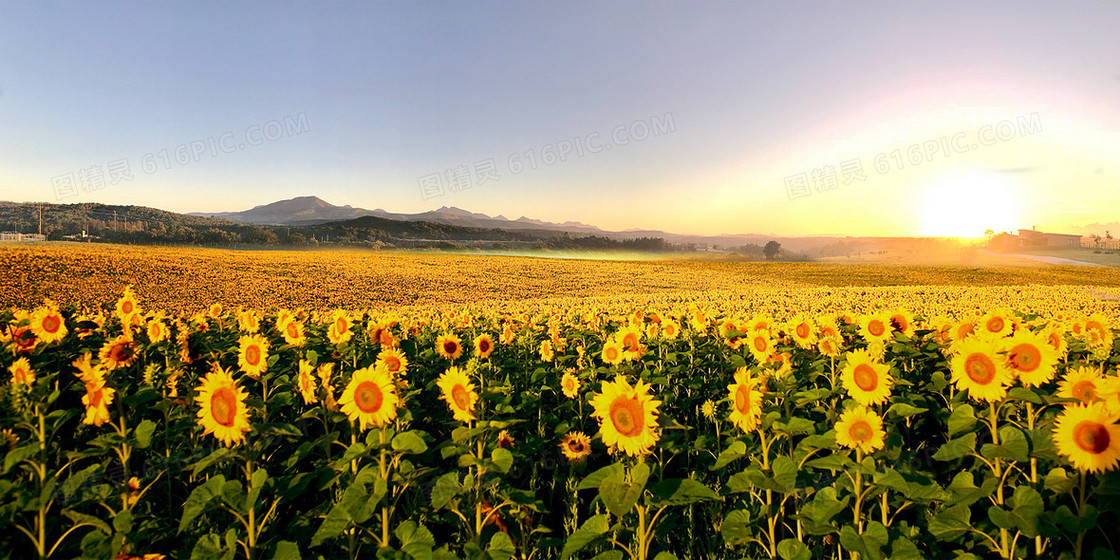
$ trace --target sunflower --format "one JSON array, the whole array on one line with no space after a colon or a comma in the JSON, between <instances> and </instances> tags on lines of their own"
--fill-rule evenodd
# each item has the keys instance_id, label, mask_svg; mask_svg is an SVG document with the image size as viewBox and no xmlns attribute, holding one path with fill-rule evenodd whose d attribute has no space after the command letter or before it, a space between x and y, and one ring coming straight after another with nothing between
<instances>
[{"instance_id":1,"label":"sunflower","mask_svg":"<svg viewBox=\"0 0 1120 560\"><path fill-rule=\"evenodd\" d=\"M1000 308L992 310L981 318L979 322L979 334L989 339L995 339L1010 335L1015 328L1018 320L1016 316L1008 309Z\"/></svg>"},{"instance_id":2,"label":"sunflower","mask_svg":"<svg viewBox=\"0 0 1120 560\"><path fill-rule=\"evenodd\" d=\"M1084 322L1083 329L1083 338L1088 346L1092 348L1111 348L1113 337L1107 318L1098 313L1092 315Z\"/></svg>"},{"instance_id":3,"label":"sunflower","mask_svg":"<svg viewBox=\"0 0 1120 560\"><path fill-rule=\"evenodd\" d=\"M563 375L561 381L561 386L563 394L569 399L573 399L577 398L580 385L579 378L575 375L573 369L568 369Z\"/></svg>"},{"instance_id":4,"label":"sunflower","mask_svg":"<svg viewBox=\"0 0 1120 560\"><path fill-rule=\"evenodd\" d=\"M126 334L105 343L101 348L99 352L99 357L101 365L106 369L110 371L132 365L138 357L137 348L137 344L133 341L131 337Z\"/></svg>"},{"instance_id":5,"label":"sunflower","mask_svg":"<svg viewBox=\"0 0 1120 560\"><path fill-rule=\"evenodd\" d=\"M297 386L306 404L314 404L318 402L316 382L313 376L314 368L308 360L300 360L298 366L298 371Z\"/></svg>"},{"instance_id":6,"label":"sunflower","mask_svg":"<svg viewBox=\"0 0 1120 560\"><path fill-rule=\"evenodd\" d=\"M863 315L859 319L859 333L866 341L889 341L892 337L890 315L882 312Z\"/></svg>"},{"instance_id":7,"label":"sunflower","mask_svg":"<svg viewBox=\"0 0 1120 560\"><path fill-rule=\"evenodd\" d=\"M496 445L500 448L511 448L514 446L515 440L511 434L506 430L501 430L497 437Z\"/></svg>"},{"instance_id":8,"label":"sunflower","mask_svg":"<svg viewBox=\"0 0 1120 560\"><path fill-rule=\"evenodd\" d=\"M875 411L859 405L843 413L835 426L837 444L853 449L858 449L865 453L871 453L885 446L885 433L882 420Z\"/></svg>"},{"instance_id":9,"label":"sunflower","mask_svg":"<svg viewBox=\"0 0 1120 560\"><path fill-rule=\"evenodd\" d=\"M333 345L340 345L350 340L353 334L351 329L353 322L345 310L338 309L331 313L331 323L328 329L328 338Z\"/></svg>"},{"instance_id":10,"label":"sunflower","mask_svg":"<svg viewBox=\"0 0 1120 560\"><path fill-rule=\"evenodd\" d=\"M1044 338L1031 332L1028 328L1019 329L1011 338L1003 339L1002 350L1005 354L1005 365L1012 373L1016 374L1024 386L1031 387L1036 387L1049 382L1053 378L1058 360L1057 354Z\"/></svg>"},{"instance_id":11,"label":"sunflower","mask_svg":"<svg viewBox=\"0 0 1120 560\"><path fill-rule=\"evenodd\" d=\"M385 369L387 373L393 376L405 376L407 373L408 360L404 353L399 348L387 348L381 350L378 354L376 360L376 367Z\"/></svg>"},{"instance_id":12,"label":"sunflower","mask_svg":"<svg viewBox=\"0 0 1120 560\"><path fill-rule=\"evenodd\" d=\"M763 376L771 376L775 379L782 380L792 371L791 355L787 352L772 354L771 356L763 366L771 366L771 368L763 368Z\"/></svg>"},{"instance_id":13,"label":"sunflower","mask_svg":"<svg viewBox=\"0 0 1120 560\"><path fill-rule=\"evenodd\" d=\"M632 327L628 327L618 331L615 335L616 340L618 340L622 348L623 358L628 361L638 360L645 351L645 347L641 344L642 332L640 328Z\"/></svg>"},{"instance_id":14,"label":"sunflower","mask_svg":"<svg viewBox=\"0 0 1120 560\"><path fill-rule=\"evenodd\" d=\"M654 429L657 425L658 408L662 402L653 399L648 393L650 386L639 379L636 385L631 387L624 377L620 375L612 382L603 382L601 392L592 397L591 403L594 408L592 415L600 419L600 423L603 441L612 452L623 452L632 457L647 454L660 437Z\"/></svg>"},{"instance_id":15,"label":"sunflower","mask_svg":"<svg viewBox=\"0 0 1120 560\"><path fill-rule=\"evenodd\" d=\"M1068 353L1068 343L1065 336L1066 329L1062 324L1055 322L1050 322L1039 334L1055 352L1059 360L1065 359Z\"/></svg>"},{"instance_id":16,"label":"sunflower","mask_svg":"<svg viewBox=\"0 0 1120 560\"><path fill-rule=\"evenodd\" d=\"M825 356L832 357L837 357L840 353L841 342L838 337L828 336L820 336L817 346L820 353Z\"/></svg>"},{"instance_id":17,"label":"sunflower","mask_svg":"<svg viewBox=\"0 0 1120 560\"><path fill-rule=\"evenodd\" d=\"M325 404L329 410L334 410L337 404L335 400L333 388L331 382L334 369L334 363L328 362L317 365L316 374L320 378L320 383L326 394Z\"/></svg>"},{"instance_id":18,"label":"sunflower","mask_svg":"<svg viewBox=\"0 0 1120 560\"><path fill-rule=\"evenodd\" d=\"M441 390L443 399L447 402L453 413L454 420L469 422L476 419L473 412L478 396L467 374L454 365L439 377L437 385Z\"/></svg>"},{"instance_id":19,"label":"sunflower","mask_svg":"<svg viewBox=\"0 0 1120 560\"><path fill-rule=\"evenodd\" d=\"M355 371L338 401L341 406L341 410L352 421L358 420L361 430L366 430L368 426L382 427L396 417L399 399L391 377L384 369L367 367Z\"/></svg>"},{"instance_id":20,"label":"sunflower","mask_svg":"<svg viewBox=\"0 0 1120 560\"><path fill-rule=\"evenodd\" d=\"M99 427L110 420L110 415L107 406L113 402L113 398L115 393L114 389L106 387L103 379L99 379L94 382L85 384L86 394L81 399L86 408L86 413L83 419L83 423Z\"/></svg>"},{"instance_id":21,"label":"sunflower","mask_svg":"<svg viewBox=\"0 0 1120 560\"><path fill-rule=\"evenodd\" d=\"M503 325L502 332L500 336L500 343L509 345L514 339L514 333L511 324L507 322Z\"/></svg>"},{"instance_id":22,"label":"sunflower","mask_svg":"<svg viewBox=\"0 0 1120 560\"><path fill-rule=\"evenodd\" d=\"M122 325L131 325L134 319L140 315L141 311L130 284L124 288L122 296L117 302L115 306L115 313Z\"/></svg>"},{"instance_id":23,"label":"sunflower","mask_svg":"<svg viewBox=\"0 0 1120 560\"><path fill-rule=\"evenodd\" d=\"M589 437L581 432L571 432L563 436L559 445L563 455L571 462L576 463L582 462L590 453L591 441Z\"/></svg>"},{"instance_id":24,"label":"sunflower","mask_svg":"<svg viewBox=\"0 0 1120 560\"><path fill-rule=\"evenodd\" d=\"M1099 400L1106 387L1105 379L1099 367L1081 366L1067 369L1065 377L1059 384L1057 396L1070 399L1076 399L1087 405Z\"/></svg>"},{"instance_id":25,"label":"sunflower","mask_svg":"<svg viewBox=\"0 0 1120 560\"><path fill-rule=\"evenodd\" d=\"M746 331L752 333L759 331L766 331L768 335L774 330L775 322L773 318L769 314L761 313L751 318L746 325Z\"/></svg>"},{"instance_id":26,"label":"sunflower","mask_svg":"<svg viewBox=\"0 0 1120 560\"><path fill-rule=\"evenodd\" d=\"M260 317L255 311L249 310L239 310L237 314L237 318L239 329L240 330L248 334L256 334L259 330Z\"/></svg>"},{"instance_id":27,"label":"sunflower","mask_svg":"<svg viewBox=\"0 0 1120 560\"><path fill-rule=\"evenodd\" d=\"M1006 395L1008 387L1013 380L1012 375L1003 364L1004 360L997 353L996 341L971 338L960 342L958 352L951 358L951 378L959 390L968 390L971 399L993 402L1001 399Z\"/></svg>"},{"instance_id":28,"label":"sunflower","mask_svg":"<svg viewBox=\"0 0 1120 560\"><path fill-rule=\"evenodd\" d=\"M912 337L914 333L914 319L912 313L900 308L896 308L889 313L889 323L893 332L899 333L907 337Z\"/></svg>"},{"instance_id":29,"label":"sunflower","mask_svg":"<svg viewBox=\"0 0 1120 560\"><path fill-rule=\"evenodd\" d=\"M763 364L767 362L773 354L775 350L774 341L770 334L770 330L761 329L756 330L752 330L748 337L748 348L755 359L759 364Z\"/></svg>"},{"instance_id":30,"label":"sunflower","mask_svg":"<svg viewBox=\"0 0 1120 560\"><path fill-rule=\"evenodd\" d=\"M734 375L734 383L727 386L733 406L728 419L745 432L750 432L757 428L761 415L762 393L756 389L758 381L752 378L748 368L744 366L737 369Z\"/></svg>"},{"instance_id":31,"label":"sunflower","mask_svg":"<svg viewBox=\"0 0 1120 560\"><path fill-rule=\"evenodd\" d=\"M962 341L976 334L978 321L973 320L963 320L954 324L950 331L950 339L954 341Z\"/></svg>"},{"instance_id":32,"label":"sunflower","mask_svg":"<svg viewBox=\"0 0 1120 560\"><path fill-rule=\"evenodd\" d=\"M21 384L29 386L35 382L36 377L34 371L30 366L29 360L25 357L21 357L12 364L8 369L12 376L10 382L13 384Z\"/></svg>"},{"instance_id":33,"label":"sunflower","mask_svg":"<svg viewBox=\"0 0 1120 560\"><path fill-rule=\"evenodd\" d=\"M884 403L890 396L893 379L889 372L891 366L879 362L866 350L857 350L846 354L846 364L841 373L841 382L851 398L861 405L868 406Z\"/></svg>"},{"instance_id":34,"label":"sunflower","mask_svg":"<svg viewBox=\"0 0 1120 560\"><path fill-rule=\"evenodd\" d=\"M278 322L279 329L286 343L291 346L297 347L301 347L305 345L307 341L303 324L294 318L290 318L282 322Z\"/></svg>"},{"instance_id":35,"label":"sunflower","mask_svg":"<svg viewBox=\"0 0 1120 560\"><path fill-rule=\"evenodd\" d=\"M1120 461L1120 425L1116 425L1117 415L1109 413L1102 403L1095 403L1091 405L1079 405L1067 408L1056 418L1053 438L1059 452L1069 458L1070 462L1077 468L1084 471L1101 473L1113 470Z\"/></svg>"},{"instance_id":36,"label":"sunflower","mask_svg":"<svg viewBox=\"0 0 1120 560\"><path fill-rule=\"evenodd\" d=\"M452 333L446 333L438 336L436 343L436 349L439 355L445 359L453 361L461 356L463 351L460 339L458 336Z\"/></svg>"},{"instance_id":37,"label":"sunflower","mask_svg":"<svg viewBox=\"0 0 1120 560\"><path fill-rule=\"evenodd\" d=\"M72 366L78 370L75 374L83 383L87 384L99 382L104 379L104 373L100 365L91 365L91 354L87 352L72 362Z\"/></svg>"},{"instance_id":38,"label":"sunflower","mask_svg":"<svg viewBox=\"0 0 1120 560\"><path fill-rule=\"evenodd\" d=\"M475 337L473 343L475 355L482 359L487 359L494 350L494 345L492 337L486 332Z\"/></svg>"},{"instance_id":39,"label":"sunflower","mask_svg":"<svg viewBox=\"0 0 1120 560\"><path fill-rule=\"evenodd\" d=\"M802 315L797 315L787 326L788 331L795 344L804 349L810 349L816 341L816 330L812 320Z\"/></svg>"},{"instance_id":40,"label":"sunflower","mask_svg":"<svg viewBox=\"0 0 1120 560\"><path fill-rule=\"evenodd\" d=\"M223 313L223 306L219 303L214 303L209 306L207 313L209 318L217 320L221 318Z\"/></svg>"},{"instance_id":41,"label":"sunflower","mask_svg":"<svg viewBox=\"0 0 1120 560\"><path fill-rule=\"evenodd\" d=\"M57 309L52 305L44 305L33 312L30 317L30 326L31 330L43 343L47 344L62 340L68 332L63 318Z\"/></svg>"},{"instance_id":42,"label":"sunflower","mask_svg":"<svg viewBox=\"0 0 1120 560\"><path fill-rule=\"evenodd\" d=\"M170 330L164 322L159 318L154 318L149 320L145 328L149 342L153 345L168 339L170 336Z\"/></svg>"},{"instance_id":43,"label":"sunflower","mask_svg":"<svg viewBox=\"0 0 1120 560\"><path fill-rule=\"evenodd\" d=\"M605 343L602 352L602 358L605 363L613 365L619 365L623 360L623 352L621 344L617 340L611 339Z\"/></svg>"},{"instance_id":44,"label":"sunflower","mask_svg":"<svg viewBox=\"0 0 1120 560\"><path fill-rule=\"evenodd\" d=\"M551 342L547 340L540 342L539 353L541 361L548 363L553 361L554 355L553 347Z\"/></svg>"},{"instance_id":45,"label":"sunflower","mask_svg":"<svg viewBox=\"0 0 1120 560\"><path fill-rule=\"evenodd\" d=\"M257 335L242 335L239 340L240 348L238 358L238 365L242 371L251 376L257 378L267 370L269 343L263 336Z\"/></svg>"},{"instance_id":46,"label":"sunflower","mask_svg":"<svg viewBox=\"0 0 1120 560\"><path fill-rule=\"evenodd\" d=\"M244 434L251 429L248 418L248 411L245 404L246 392L236 384L227 370L215 365L212 371L202 379L195 401L200 407L198 413L199 423L204 429L203 435L212 434L227 447L238 443L244 440Z\"/></svg>"},{"instance_id":47,"label":"sunflower","mask_svg":"<svg viewBox=\"0 0 1120 560\"><path fill-rule=\"evenodd\" d=\"M671 340L677 338L680 333L680 327L678 323L672 320L664 320L661 325L661 337L666 340Z\"/></svg>"}]
</instances>

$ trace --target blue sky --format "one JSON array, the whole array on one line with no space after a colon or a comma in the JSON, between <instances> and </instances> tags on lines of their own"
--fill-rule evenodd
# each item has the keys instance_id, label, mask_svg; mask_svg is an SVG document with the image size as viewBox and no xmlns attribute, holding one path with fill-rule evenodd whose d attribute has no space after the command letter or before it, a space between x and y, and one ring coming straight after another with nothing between
<instances>
[{"instance_id":1,"label":"blue sky","mask_svg":"<svg viewBox=\"0 0 1120 560\"><path fill-rule=\"evenodd\" d=\"M948 224L927 202L941 192L983 191L976 205L1008 202L1007 225L1058 227L1108 221L1120 208L1120 7L1116 2L1062 3L715 2L711 3L393 2L272 3L4 2L0 12L0 199L138 204L185 212L239 210L291 196L313 194L333 203L413 213L447 205L484 213L590 223L611 229L650 228L699 233L917 234L979 227L983 215ZM973 145L984 127L1032 115L1042 126L962 154L929 154L916 165L904 160L908 147L962 132ZM786 179L858 158L869 173L866 181L792 192ZM99 171L126 161L133 179L98 182ZM471 188L451 190L448 182L456 169L467 170ZM479 185L474 167L491 159L497 176ZM580 155L574 146L591 138L612 148ZM877 154L898 162L885 174L872 171ZM660 123L663 134L634 140L631 136ZM566 144L573 147L562 161L546 162Z\"/></svg>"}]
</instances>

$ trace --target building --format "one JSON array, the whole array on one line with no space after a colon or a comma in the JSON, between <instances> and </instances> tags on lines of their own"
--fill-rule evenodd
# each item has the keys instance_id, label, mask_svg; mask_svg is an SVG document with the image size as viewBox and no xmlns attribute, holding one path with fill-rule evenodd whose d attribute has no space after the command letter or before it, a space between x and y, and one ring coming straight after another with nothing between
<instances>
[{"instance_id":1,"label":"building","mask_svg":"<svg viewBox=\"0 0 1120 560\"><path fill-rule=\"evenodd\" d=\"M30 242L33 241L46 241L46 236L39 234L22 234L18 232L6 231L8 232L0 232L0 241Z\"/></svg>"},{"instance_id":2,"label":"building","mask_svg":"<svg viewBox=\"0 0 1120 560\"><path fill-rule=\"evenodd\" d=\"M1027 248L1032 247L1080 247L1082 235L1073 234L1065 234L1041 232L1033 229L1019 229L1018 234L1020 245Z\"/></svg>"}]
</instances>

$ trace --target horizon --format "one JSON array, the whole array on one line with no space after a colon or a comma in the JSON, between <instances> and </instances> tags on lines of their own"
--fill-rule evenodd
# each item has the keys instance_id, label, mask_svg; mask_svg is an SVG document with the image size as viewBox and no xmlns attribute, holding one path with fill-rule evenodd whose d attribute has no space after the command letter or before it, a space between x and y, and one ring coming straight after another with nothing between
<instances>
[{"instance_id":1,"label":"horizon","mask_svg":"<svg viewBox=\"0 0 1120 560\"><path fill-rule=\"evenodd\" d=\"M0 121L1 198L27 202L126 204L184 213L236 212L309 193L332 204L412 214L447 206L488 215L521 216L552 223L579 222L610 231L645 230L694 235L770 235L782 237L980 237L984 230L1082 231L1120 216L1120 67L1108 54L1120 51L1120 9L1107 2L994 4L893 5L876 1L826 5L693 3L637 4L297 3L17 3L6 3L0 33Z\"/></svg>"}]
</instances>

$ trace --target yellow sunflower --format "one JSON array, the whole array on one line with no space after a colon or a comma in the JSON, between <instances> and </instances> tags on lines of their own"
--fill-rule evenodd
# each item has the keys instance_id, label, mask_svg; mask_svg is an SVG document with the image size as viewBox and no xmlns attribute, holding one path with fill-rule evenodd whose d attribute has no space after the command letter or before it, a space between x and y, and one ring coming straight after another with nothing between
<instances>
[{"instance_id":1,"label":"yellow sunflower","mask_svg":"<svg viewBox=\"0 0 1120 560\"><path fill-rule=\"evenodd\" d=\"M980 338L970 338L960 342L958 352L951 358L951 379L959 390L967 390L971 399L993 402L1002 399L1013 379L1011 374L1003 364L1004 360L997 353L997 341Z\"/></svg>"},{"instance_id":2,"label":"yellow sunflower","mask_svg":"<svg viewBox=\"0 0 1120 560\"><path fill-rule=\"evenodd\" d=\"M445 359L453 361L461 356L463 351L460 339L458 336L452 333L446 333L438 336L436 343L436 349L439 355Z\"/></svg>"},{"instance_id":3,"label":"yellow sunflower","mask_svg":"<svg viewBox=\"0 0 1120 560\"><path fill-rule=\"evenodd\" d=\"M755 359L759 364L763 364L767 362L775 352L775 346L769 330L761 329L753 330L748 336L748 348Z\"/></svg>"},{"instance_id":4,"label":"yellow sunflower","mask_svg":"<svg viewBox=\"0 0 1120 560\"><path fill-rule=\"evenodd\" d=\"M1018 320L1017 316L1009 310L1004 308L998 308L990 311L979 320L979 334L984 337L990 339L995 339L1010 335L1015 328Z\"/></svg>"},{"instance_id":5,"label":"yellow sunflower","mask_svg":"<svg viewBox=\"0 0 1120 560\"><path fill-rule=\"evenodd\" d=\"M453 366L438 378L437 385L441 390L443 399L447 402L453 413L454 420L469 422L476 419L473 412L478 398L475 388L466 374L457 367Z\"/></svg>"},{"instance_id":6,"label":"yellow sunflower","mask_svg":"<svg viewBox=\"0 0 1120 560\"><path fill-rule=\"evenodd\" d=\"M628 327L618 331L615 335L616 340L620 343L622 349L623 357L626 361L631 361L639 359L645 351L645 347L641 344L642 332L640 328L632 327Z\"/></svg>"},{"instance_id":7,"label":"yellow sunflower","mask_svg":"<svg viewBox=\"0 0 1120 560\"><path fill-rule=\"evenodd\" d=\"M789 334L796 345L804 349L809 349L816 343L816 330L812 320L802 315L797 315L790 322L787 328Z\"/></svg>"},{"instance_id":8,"label":"yellow sunflower","mask_svg":"<svg viewBox=\"0 0 1120 560\"><path fill-rule=\"evenodd\" d=\"M136 317L140 315L141 311L134 294L131 285L124 287L123 295L117 302L115 306L115 314L123 325L131 325Z\"/></svg>"},{"instance_id":9,"label":"yellow sunflower","mask_svg":"<svg viewBox=\"0 0 1120 560\"><path fill-rule=\"evenodd\" d=\"M1005 352L1005 365L1011 372L1017 376L1024 386L1031 387L1037 387L1048 382L1053 378L1058 360L1057 354L1045 339L1024 328L1018 330L1013 336L1002 340L1001 352Z\"/></svg>"},{"instance_id":10,"label":"yellow sunflower","mask_svg":"<svg viewBox=\"0 0 1120 560\"><path fill-rule=\"evenodd\" d=\"M108 407L113 401L115 390L111 388L106 387L103 379L99 379L94 382L85 384L86 394L81 399L86 408L86 413L83 419L83 423L95 426L100 426L109 421L110 417Z\"/></svg>"},{"instance_id":11,"label":"yellow sunflower","mask_svg":"<svg viewBox=\"0 0 1120 560\"><path fill-rule=\"evenodd\" d=\"M889 323L893 332L897 332L907 337L912 337L914 333L914 322L913 315L909 312L900 308L896 308L889 313Z\"/></svg>"},{"instance_id":12,"label":"yellow sunflower","mask_svg":"<svg viewBox=\"0 0 1120 560\"><path fill-rule=\"evenodd\" d=\"M1064 398L1076 399L1087 405L1091 404L1099 399L1105 387L1105 380L1099 367L1087 366L1071 367L1067 370L1063 380L1059 384L1057 396Z\"/></svg>"},{"instance_id":13,"label":"yellow sunflower","mask_svg":"<svg viewBox=\"0 0 1120 560\"><path fill-rule=\"evenodd\" d=\"M384 369L367 367L355 371L338 401L341 406L341 411L346 414L351 421L358 421L363 432L369 426L381 427L396 418L399 400L393 380Z\"/></svg>"},{"instance_id":14,"label":"yellow sunflower","mask_svg":"<svg viewBox=\"0 0 1120 560\"><path fill-rule=\"evenodd\" d=\"M353 334L351 328L353 324L352 320L345 310L338 309L331 313L330 327L328 329L328 338L332 344L340 345L350 340Z\"/></svg>"},{"instance_id":15,"label":"yellow sunflower","mask_svg":"<svg viewBox=\"0 0 1120 560\"><path fill-rule=\"evenodd\" d=\"M245 400L247 393L236 384L227 370L216 365L213 370L203 378L195 400L200 407L198 413L199 423L204 429L203 435L211 434L228 447L243 441L245 432L251 430Z\"/></svg>"},{"instance_id":16,"label":"yellow sunflower","mask_svg":"<svg viewBox=\"0 0 1120 560\"><path fill-rule=\"evenodd\" d=\"M559 445L563 455L571 462L576 463L581 462L591 453L591 442L590 437L580 432L572 432L563 436Z\"/></svg>"},{"instance_id":17,"label":"yellow sunflower","mask_svg":"<svg viewBox=\"0 0 1120 560\"><path fill-rule=\"evenodd\" d=\"M170 330L164 322L159 318L154 318L149 320L146 326L146 332L150 343L155 344L167 340L170 336Z\"/></svg>"},{"instance_id":18,"label":"yellow sunflower","mask_svg":"<svg viewBox=\"0 0 1120 560\"><path fill-rule=\"evenodd\" d=\"M11 384L21 384L29 386L35 382L36 377L34 371L30 366L29 360L25 357L21 357L12 364L8 369L12 376L10 380Z\"/></svg>"},{"instance_id":19,"label":"yellow sunflower","mask_svg":"<svg viewBox=\"0 0 1120 560\"><path fill-rule=\"evenodd\" d=\"M35 310L30 317L30 326L31 330L43 343L47 344L62 340L68 332L63 318L57 309L52 305L45 305Z\"/></svg>"},{"instance_id":20,"label":"yellow sunflower","mask_svg":"<svg viewBox=\"0 0 1120 560\"><path fill-rule=\"evenodd\" d=\"M473 343L475 355L482 359L488 358L494 349L494 345L492 337L486 332L475 337Z\"/></svg>"},{"instance_id":21,"label":"yellow sunflower","mask_svg":"<svg viewBox=\"0 0 1120 560\"><path fill-rule=\"evenodd\" d=\"M242 335L239 340L239 346L238 365L241 370L247 374L255 378L267 370L269 343L263 336L257 335Z\"/></svg>"},{"instance_id":22,"label":"yellow sunflower","mask_svg":"<svg viewBox=\"0 0 1120 560\"><path fill-rule=\"evenodd\" d=\"M541 361L548 363L553 361L554 356L554 352L553 347L551 342L547 340L540 342L539 353Z\"/></svg>"},{"instance_id":23,"label":"yellow sunflower","mask_svg":"<svg viewBox=\"0 0 1120 560\"><path fill-rule=\"evenodd\" d=\"M72 365L78 370L75 374L82 382L88 384L97 382L104 379L104 373L100 365L91 365L91 354L87 352L82 354L79 358L73 360Z\"/></svg>"},{"instance_id":24,"label":"yellow sunflower","mask_svg":"<svg viewBox=\"0 0 1120 560\"><path fill-rule=\"evenodd\" d=\"M252 310L239 310L237 314L237 318L239 330L248 334L256 334L259 330L260 317L258 313Z\"/></svg>"},{"instance_id":25,"label":"yellow sunflower","mask_svg":"<svg viewBox=\"0 0 1120 560\"><path fill-rule=\"evenodd\" d=\"M821 336L818 341L817 347L821 354L828 357L836 357L840 355L841 342L839 337L827 336Z\"/></svg>"},{"instance_id":26,"label":"yellow sunflower","mask_svg":"<svg viewBox=\"0 0 1120 560\"><path fill-rule=\"evenodd\" d=\"M110 371L132 365L138 357L137 348L137 344L133 341L131 337L126 334L106 342L101 348L99 352L99 357L102 367Z\"/></svg>"},{"instance_id":27,"label":"yellow sunflower","mask_svg":"<svg viewBox=\"0 0 1120 560\"><path fill-rule=\"evenodd\" d=\"M892 333L890 319L890 314L880 312L863 315L859 319L859 333L866 341L887 341L892 339Z\"/></svg>"},{"instance_id":28,"label":"yellow sunflower","mask_svg":"<svg viewBox=\"0 0 1120 560\"><path fill-rule=\"evenodd\" d=\"M561 381L561 386L563 394L569 399L573 399L577 398L580 385L579 378L574 374L574 370L570 369L563 374Z\"/></svg>"},{"instance_id":29,"label":"yellow sunflower","mask_svg":"<svg viewBox=\"0 0 1120 560\"><path fill-rule=\"evenodd\" d=\"M303 324L294 318L290 318L282 322L278 323L280 332L288 345L296 347L303 347L306 343L307 339L305 333Z\"/></svg>"},{"instance_id":30,"label":"yellow sunflower","mask_svg":"<svg viewBox=\"0 0 1120 560\"><path fill-rule=\"evenodd\" d=\"M762 409L762 392L756 390L758 381L752 378L748 368L744 366L737 369L734 375L734 383L727 386L732 404L732 409L728 419L745 432L750 432L757 428L761 417Z\"/></svg>"},{"instance_id":31,"label":"yellow sunflower","mask_svg":"<svg viewBox=\"0 0 1120 560\"><path fill-rule=\"evenodd\" d=\"M976 334L977 332L977 321L971 320L963 320L954 324L950 332L950 339L954 341L959 341L964 340Z\"/></svg>"},{"instance_id":32,"label":"yellow sunflower","mask_svg":"<svg viewBox=\"0 0 1120 560\"><path fill-rule=\"evenodd\" d=\"M1050 322L1039 334L1055 352L1059 360L1065 359L1068 353L1068 343L1065 336L1066 330L1064 325L1056 322Z\"/></svg>"},{"instance_id":33,"label":"yellow sunflower","mask_svg":"<svg viewBox=\"0 0 1120 560\"><path fill-rule=\"evenodd\" d=\"M1117 425L1117 416L1108 412L1102 403L1095 403L1091 405L1079 405L1067 408L1056 418L1053 438L1059 452L1069 458L1070 462L1077 468L1084 471L1101 473L1113 470L1120 461L1120 425Z\"/></svg>"},{"instance_id":34,"label":"yellow sunflower","mask_svg":"<svg viewBox=\"0 0 1120 560\"><path fill-rule=\"evenodd\" d=\"M841 382L851 398L861 405L868 406L885 403L890 396L893 379L889 372L891 366L878 362L867 350L857 350L846 354L846 364L841 373Z\"/></svg>"},{"instance_id":35,"label":"yellow sunflower","mask_svg":"<svg viewBox=\"0 0 1120 560\"><path fill-rule=\"evenodd\" d=\"M300 360L298 366L298 371L297 386L306 404L314 404L318 402L317 391L317 383L313 376L314 368L308 360Z\"/></svg>"},{"instance_id":36,"label":"yellow sunflower","mask_svg":"<svg viewBox=\"0 0 1120 560\"><path fill-rule=\"evenodd\" d=\"M858 449L865 453L871 453L885 446L885 433L881 417L875 411L859 405L843 413L835 427L837 444L853 449Z\"/></svg>"},{"instance_id":37,"label":"yellow sunflower","mask_svg":"<svg viewBox=\"0 0 1120 560\"><path fill-rule=\"evenodd\" d=\"M379 351L376 361L377 368L384 368L386 372L393 376L405 376L407 372L408 361L406 355L399 348L387 348Z\"/></svg>"},{"instance_id":38,"label":"yellow sunflower","mask_svg":"<svg viewBox=\"0 0 1120 560\"><path fill-rule=\"evenodd\" d=\"M611 339L605 343L602 352L602 358L605 363L613 365L619 365L623 360L623 352L621 344L617 340Z\"/></svg>"},{"instance_id":39,"label":"yellow sunflower","mask_svg":"<svg viewBox=\"0 0 1120 560\"><path fill-rule=\"evenodd\" d=\"M636 385L632 387L621 374L612 382L603 381L601 391L590 400L595 411L591 415L599 418L603 441L613 453L623 452L632 457L642 455L649 452L651 447L658 441L659 435L655 429L657 425L658 408L662 402L653 399L648 393L650 386L639 379Z\"/></svg>"},{"instance_id":40,"label":"yellow sunflower","mask_svg":"<svg viewBox=\"0 0 1120 560\"><path fill-rule=\"evenodd\" d=\"M1084 322L1083 329L1083 338L1088 346L1092 348L1110 348L1112 345L1113 337L1108 319L1101 314L1097 313L1091 316Z\"/></svg>"}]
</instances>

